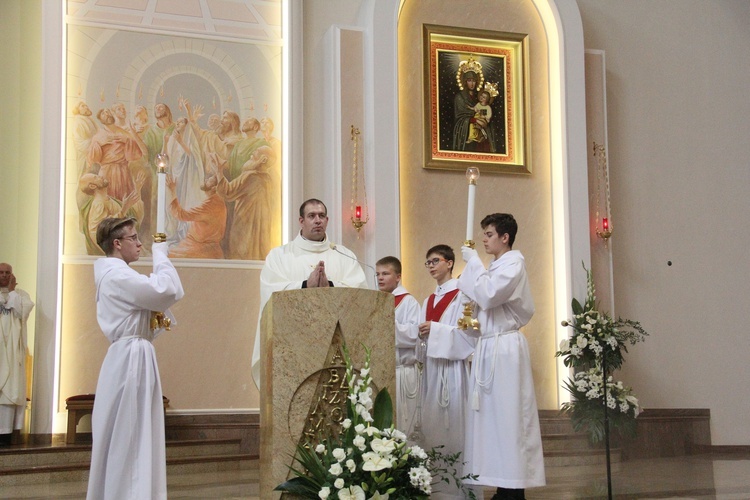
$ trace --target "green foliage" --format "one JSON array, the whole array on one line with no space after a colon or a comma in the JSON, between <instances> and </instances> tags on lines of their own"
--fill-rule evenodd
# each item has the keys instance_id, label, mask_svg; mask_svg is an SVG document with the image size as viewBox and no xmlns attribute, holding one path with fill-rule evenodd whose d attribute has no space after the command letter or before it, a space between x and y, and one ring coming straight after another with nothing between
<instances>
[{"instance_id":1,"label":"green foliage","mask_svg":"<svg viewBox=\"0 0 750 500\"><path fill-rule=\"evenodd\" d=\"M373 425L378 428L383 429L390 428L393 424L393 413L394 415L392 400L388 391L387 388L383 388L377 395L374 403L373 418Z\"/></svg>"},{"instance_id":2,"label":"green foliage","mask_svg":"<svg viewBox=\"0 0 750 500\"><path fill-rule=\"evenodd\" d=\"M446 454L442 452L443 446L438 446L431 449L427 454L429 458L430 467L433 477L440 478L436 481L447 484L454 483L458 489L462 492L464 497L473 500L477 500L474 491L470 490L465 483L466 480L478 480L478 475L471 474L459 475L459 470L461 470L465 462L461 461L461 452L457 452L452 454Z\"/></svg>"},{"instance_id":3,"label":"green foliage","mask_svg":"<svg viewBox=\"0 0 750 500\"><path fill-rule=\"evenodd\" d=\"M629 387L623 386L622 382L614 382L610 374L621 367L624 362L624 353L628 352L627 345L633 345L644 340L648 335L639 322L620 318L613 320L609 315L597 309L592 272L584 267L587 274L587 295L583 306L575 297L571 304L573 315L572 319L563 322L563 326L569 326L572 330L571 336L561 342L555 356L562 356L565 366L575 369L574 377L565 382L566 389L572 394L572 402L563 404L562 409L570 416L575 431L587 431L592 442L601 441L604 437L604 405L607 404L610 427L626 435L634 433L636 425L635 420L640 411L638 401ZM603 362L607 370L607 400L604 399Z\"/></svg>"},{"instance_id":4,"label":"green foliage","mask_svg":"<svg viewBox=\"0 0 750 500\"><path fill-rule=\"evenodd\" d=\"M325 438L321 442L298 446L294 461L301 468L289 467L295 477L277 486L275 490L293 493L304 498L315 499L338 498L343 500L364 498L373 499L405 500L428 498L431 491L432 477L428 468L428 456L419 446L408 446L405 434L393 428L393 403L387 390L381 390L372 401L370 366L370 350L365 346L366 358L364 368L357 373L352 364L348 351L344 347L344 356L347 368L346 377L349 390L346 419L342 422L343 433Z\"/></svg>"}]
</instances>

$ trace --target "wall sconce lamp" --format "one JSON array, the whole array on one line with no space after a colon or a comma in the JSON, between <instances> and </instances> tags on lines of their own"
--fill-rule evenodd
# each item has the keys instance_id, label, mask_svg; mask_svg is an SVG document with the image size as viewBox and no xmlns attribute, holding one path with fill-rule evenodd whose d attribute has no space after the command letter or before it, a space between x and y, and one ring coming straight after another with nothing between
<instances>
[{"instance_id":1,"label":"wall sconce lamp","mask_svg":"<svg viewBox=\"0 0 750 500\"><path fill-rule=\"evenodd\" d=\"M610 188L606 152L603 145L593 142L593 154L598 158L597 181L597 206L595 223L597 236L604 240L605 248L607 247L607 243L613 232L613 227L611 215L610 198ZM604 198L604 209L600 218L600 200ZM601 190L602 182L604 185L604 194L602 197ZM601 226L599 225L601 220Z\"/></svg>"},{"instance_id":2,"label":"wall sconce lamp","mask_svg":"<svg viewBox=\"0 0 750 500\"><path fill-rule=\"evenodd\" d=\"M352 178L351 201L351 220L354 227L359 234L361 229L369 220L369 213L367 203L364 172L362 174L362 201L359 197L359 179L360 175L358 165L358 150L360 130L351 124L351 139L353 143Z\"/></svg>"}]
</instances>

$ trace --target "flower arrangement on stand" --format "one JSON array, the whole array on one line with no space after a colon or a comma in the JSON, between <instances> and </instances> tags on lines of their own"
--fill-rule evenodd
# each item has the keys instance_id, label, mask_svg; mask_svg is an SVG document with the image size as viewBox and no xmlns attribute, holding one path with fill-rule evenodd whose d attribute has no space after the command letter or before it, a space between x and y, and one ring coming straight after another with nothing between
<instances>
[{"instance_id":1,"label":"flower arrangement on stand","mask_svg":"<svg viewBox=\"0 0 750 500\"><path fill-rule=\"evenodd\" d=\"M321 436L320 442L298 446L294 460L301 468L289 467L295 476L276 487L275 491L284 491L310 499L368 500L372 499L391 500L423 499L429 497L432 487L432 476L429 470L429 459L427 453L416 445L410 446L404 433L392 427L393 411L391 398L386 389L380 390L373 401L370 371L370 350L365 347L366 356L364 368L356 373L347 350L343 350L346 363L346 380L348 388L347 418L342 423L342 432L337 436Z\"/></svg>"},{"instance_id":2,"label":"flower arrangement on stand","mask_svg":"<svg viewBox=\"0 0 750 500\"><path fill-rule=\"evenodd\" d=\"M628 344L633 345L644 340L648 334L641 326L639 322L620 318L614 319L597 309L592 272L584 266L587 276L587 295L584 305L574 298L572 302L573 318L563 322L563 326L569 326L572 330L571 337L562 341L555 355L564 357L564 365L574 369L574 376L565 382L566 389L572 394L572 400L562 405L562 410L570 416L574 430L578 432L587 432L591 441L595 443L602 441L606 433L604 407L605 382L604 373L606 367L606 397L607 417L610 427L625 435L634 435L636 427L636 419L641 410L638 400L634 395L631 388L623 385L622 381L615 381L610 374L622 366Z\"/></svg>"}]
</instances>

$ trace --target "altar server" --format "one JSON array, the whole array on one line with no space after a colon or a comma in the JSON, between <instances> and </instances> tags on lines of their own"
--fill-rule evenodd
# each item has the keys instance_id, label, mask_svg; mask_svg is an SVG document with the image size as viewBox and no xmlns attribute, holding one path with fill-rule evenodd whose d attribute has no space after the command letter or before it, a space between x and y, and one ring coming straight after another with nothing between
<instances>
[{"instance_id":1,"label":"altar server","mask_svg":"<svg viewBox=\"0 0 750 500\"><path fill-rule=\"evenodd\" d=\"M102 221L97 231L97 242L107 256L94 262L98 324L111 344L101 367L92 418L93 441L87 500L120 500L167 499L164 413L160 377L152 341L162 331L163 321L152 327L152 317L157 311L174 320L168 308L183 297L184 291L176 270L168 258L167 242L152 244L153 272L147 276L132 269L129 264L138 260L142 247L133 218L109 218Z\"/></svg>"},{"instance_id":2,"label":"altar server","mask_svg":"<svg viewBox=\"0 0 750 500\"><path fill-rule=\"evenodd\" d=\"M376 263L376 277L379 290L393 294L395 309L396 384L396 428L403 432L408 436L412 435L417 414L417 404L421 397L423 364L425 359L420 359L420 348L422 341L419 337L420 303L401 285L402 266L400 260L392 255L379 259Z\"/></svg>"},{"instance_id":3,"label":"altar server","mask_svg":"<svg viewBox=\"0 0 750 500\"><path fill-rule=\"evenodd\" d=\"M462 253L466 266L458 281L459 289L477 303L479 330L472 330L480 336L472 364L469 394L471 407L467 415L465 457L467 462L465 472L478 475L476 484L498 487L494 499L524 499L524 488L545 486L545 476L541 436L528 345L525 336L518 330L528 323L535 311L523 256L518 250L512 250L518 227L513 215L496 213L486 216L481 222L485 251L494 257L486 270L475 249L463 246Z\"/></svg>"},{"instance_id":4,"label":"altar server","mask_svg":"<svg viewBox=\"0 0 750 500\"><path fill-rule=\"evenodd\" d=\"M465 419L469 372L468 359L474 351L475 340L457 327L458 321L462 316L464 305L468 300L458 289L458 281L452 277L455 256L452 248L446 245L436 245L427 252L425 266L437 283L436 291L423 302L419 330L420 338L427 339L424 399L422 415L426 450L442 445L441 453L448 455L463 452ZM452 481L449 485L441 482L435 486L432 498L445 499L463 499L463 495ZM460 478L462 468L459 463L457 468Z\"/></svg>"}]
</instances>

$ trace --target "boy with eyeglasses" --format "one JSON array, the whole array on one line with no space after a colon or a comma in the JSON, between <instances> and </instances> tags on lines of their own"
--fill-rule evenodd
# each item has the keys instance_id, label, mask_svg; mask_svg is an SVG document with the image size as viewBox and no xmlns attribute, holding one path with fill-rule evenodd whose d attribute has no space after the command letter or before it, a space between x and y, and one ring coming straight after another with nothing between
<instances>
[{"instance_id":1,"label":"boy with eyeglasses","mask_svg":"<svg viewBox=\"0 0 750 500\"><path fill-rule=\"evenodd\" d=\"M514 499L524 500L524 488L545 486L545 473L540 428L528 345L525 336L518 330L529 322L535 311L523 255L512 248L518 229L517 223L511 214L496 213L486 216L481 222L485 252L495 257L486 269L474 248L462 247L462 255L467 264L458 281L459 289L477 303L479 330L469 330L479 337L471 369L470 392L471 407L467 415L466 440L466 471L479 477L470 483L498 487L492 500Z\"/></svg>"},{"instance_id":2,"label":"boy with eyeglasses","mask_svg":"<svg viewBox=\"0 0 750 500\"><path fill-rule=\"evenodd\" d=\"M96 290L97 319L103 333L111 343L101 367L92 417L93 440L87 498L91 500L122 499L167 499L167 493L163 398L153 339L162 332L162 325L152 326L152 311L160 312L175 321L168 309L184 296L184 291L176 270L168 258L167 242L153 243L153 272L147 276L132 269L129 264L138 260L143 246L136 231L136 218L105 218L97 229L97 242L107 256L94 262Z\"/></svg>"},{"instance_id":3,"label":"boy with eyeglasses","mask_svg":"<svg viewBox=\"0 0 750 500\"><path fill-rule=\"evenodd\" d=\"M463 451L464 445L465 414L469 374L468 359L474 351L475 340L457 326L468 298L458 290L458 280L451 278L455 257L452 247L440 244L430 248L427 253L425 265L437 285L435 291L423 303L419 328L419 337L427 340L424 397L422 416L425 449L443 445L441 452L447 456ZM441 499L463 499L464 495L455 484L438 483L431 497ZM458 477L462 477L461 467L458 463Z\"/></svg>"}]
</instances>

